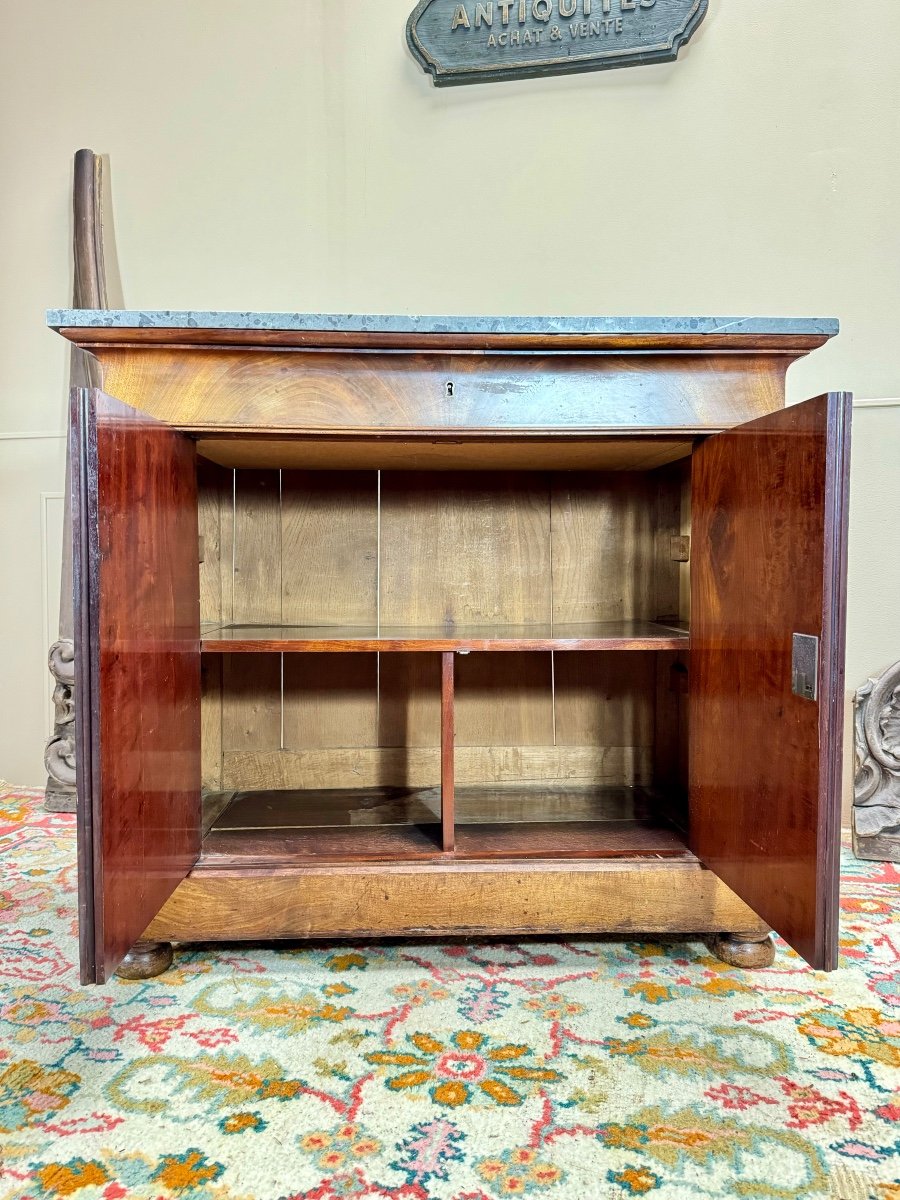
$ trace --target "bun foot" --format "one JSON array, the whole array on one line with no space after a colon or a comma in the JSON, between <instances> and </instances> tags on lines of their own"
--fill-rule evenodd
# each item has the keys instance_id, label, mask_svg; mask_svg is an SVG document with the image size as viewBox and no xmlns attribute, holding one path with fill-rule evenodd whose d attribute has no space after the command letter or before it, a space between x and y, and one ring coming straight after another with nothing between
<instances>
[{"instance_id":1,"label":"bun foot","mask_svg":"<svg viewBox=\"0 0 900 1200\"><path fill-rule=\"evenodd\" d=\"M137 941L114 973L119 977L130 980L145 980L161 974L171 966L173 959L173 949L170 942Z\"/></svg>"},{"instance_id":2,"label":"bun foot","mask_svg":"<svg viewBox=\"0 0 900 1200\"><path fill-rule=\"evenodd\" d=\"M773 964L775 952L774 942L769 934L754 935L738 934L719 934L711 942L712 953L719 959L730 966L747 969L760 969L769 967Z\"/></svg>"}]
</instances>

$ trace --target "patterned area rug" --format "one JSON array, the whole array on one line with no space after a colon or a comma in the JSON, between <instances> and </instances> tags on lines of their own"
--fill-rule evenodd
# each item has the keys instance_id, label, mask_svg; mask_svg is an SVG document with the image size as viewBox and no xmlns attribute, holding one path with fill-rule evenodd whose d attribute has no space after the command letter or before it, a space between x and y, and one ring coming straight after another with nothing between
<instances>
[{"instance_id":1,"label":"patterned area rug","mask_svg":"<svg viewBox=\"0 0 900 1200\"><path fill-rule=\"evenodd\" d=\"M782 944L773 969L748 974L726 968L699 943L549 942L195 948L177 955L175 968L155 981L82 989L77 983L74 818L43 813L39 792L0 789L0 1198L14 1200L73 1197L77 1200L331 1200L338 1197L463 1200L518 1196L557 1198L840 1197L844 1200L900 1199L900 1025L898 875L889 867L844 859L842 969L829 977L811 972Z\"/></svg>"}]
</instances>

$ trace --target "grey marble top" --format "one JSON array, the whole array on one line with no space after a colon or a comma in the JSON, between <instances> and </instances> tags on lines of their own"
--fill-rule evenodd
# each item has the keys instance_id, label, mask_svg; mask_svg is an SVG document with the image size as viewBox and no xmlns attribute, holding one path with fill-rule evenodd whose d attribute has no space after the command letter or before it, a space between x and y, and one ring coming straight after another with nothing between
<instances>
[{"instance_id":1,"label":"grey marble top","mask_svg":"<svg viewBox=\"0 0 900 1200\"><path fill-rule=\"evenodd\" d=\"M839 321L828 318L803 318L530 316L443 316L327 314L153 310L49 309L46 316L49 327L179 328L392 333L503 334L572 334L615 335L723 334L735 335L834 336L839 332Z\"/></svg>"}]
</instances>

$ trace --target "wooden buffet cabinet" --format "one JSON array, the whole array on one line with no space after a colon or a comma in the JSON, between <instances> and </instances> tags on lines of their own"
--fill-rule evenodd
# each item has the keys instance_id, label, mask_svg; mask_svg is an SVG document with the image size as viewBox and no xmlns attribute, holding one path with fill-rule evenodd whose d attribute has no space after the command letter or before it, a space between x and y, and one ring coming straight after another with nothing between
<instances>
[{"instance_id":1,"label":"wooden buffet cabinet","mask_svg":"<svg viewBox=\"0 0 900 1200\"><path fill-rule=\"evenodd\" d=\"M48 322L91 355L99 388L72 392L71 432L76 624L76 698L81 965L84 982L156 974L171 961L171 943L318 937L680 933L711 936L716 954L735 965L768 965L774 928L815 968L836 966L837 895L849 397L838 393L784 408L784 377L790 363L838 331L835 322L806 320L459 319L59 311Z\"/></svg>"}]
</instances>

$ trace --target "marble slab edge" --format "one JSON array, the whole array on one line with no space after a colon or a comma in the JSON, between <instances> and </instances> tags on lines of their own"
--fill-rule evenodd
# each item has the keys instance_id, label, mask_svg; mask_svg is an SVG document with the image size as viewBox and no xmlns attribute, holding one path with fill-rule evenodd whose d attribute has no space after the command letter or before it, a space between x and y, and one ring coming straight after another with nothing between
<instances>
[{"instance_id":1,"label":"marble slab edge","mask_svg":"<svg viewBox=\"0 0 900 1200\"><path fill-rule=\"evenodd\" d=\"M839 333L839 323L835 318L735 317L478 316L437 316L236 312L188 310L122 310L49 309L45 318L50 328L137 328L332 332L336 333L582 335L733 335L738 336L833 337Z\"/></svg>"}]
</instances>

